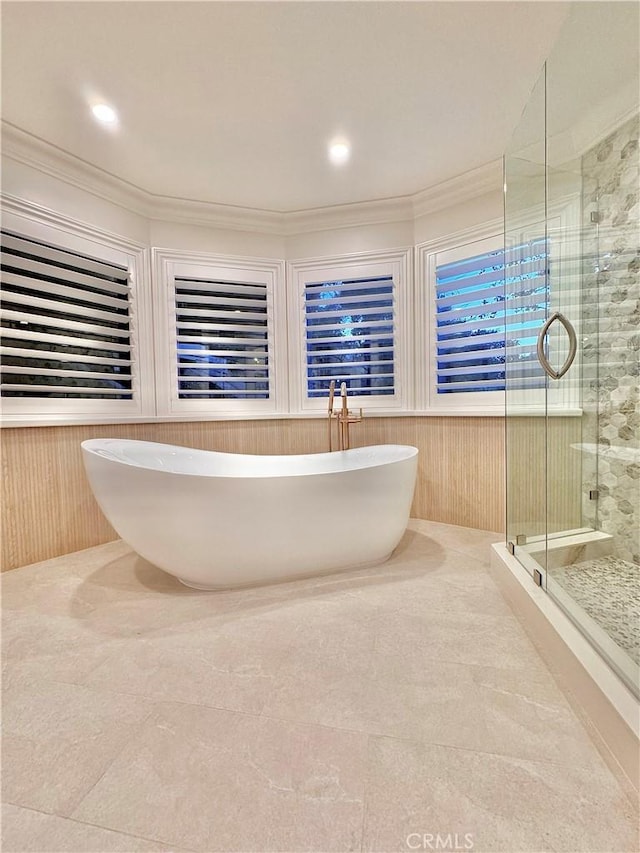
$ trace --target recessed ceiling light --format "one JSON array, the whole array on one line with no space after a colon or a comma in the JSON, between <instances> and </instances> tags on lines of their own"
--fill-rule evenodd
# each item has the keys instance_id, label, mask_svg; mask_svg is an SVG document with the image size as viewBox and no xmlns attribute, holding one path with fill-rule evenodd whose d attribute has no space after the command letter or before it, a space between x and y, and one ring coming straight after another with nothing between
<instances>
[{"instance_id":1,"label":"recessed ceiling light","mask_svg":"<svg viewBox=\"0 0 640 853\"><path fill-rule=\"evenodd\" d=\"M349 159L350 153L350 148L349 144L343 141L337 141L330 144L329 149L329 159L336 165L345 163Z\"/></svg>"},{"instance_id":2,"label":"recessed ceiling light","mask_svg":"<svg viewBox=\"0 0 640 853\"><path fill-rule=\"evenodd\" d=\"M106 104L100 103L92 106L91 110L95 118L101 122L107 124L113 124L117 122L117 114L113 108Z\"/></svg>"}]
</instances>

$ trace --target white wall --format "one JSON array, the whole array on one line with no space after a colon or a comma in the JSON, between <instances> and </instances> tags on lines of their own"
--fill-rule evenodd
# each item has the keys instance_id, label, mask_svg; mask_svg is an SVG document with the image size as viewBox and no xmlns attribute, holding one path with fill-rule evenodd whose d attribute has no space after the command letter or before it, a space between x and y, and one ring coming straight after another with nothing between
<instances>
[{"instance_id":1,"label":"white wall","mask_svg":"<svg viewBox=\"0 0 640 853\"><path fill-rule=\"evenodd\" d=\"M416 244L425 242L450 235L463 230L496 220L502 220L503 214L503 195L501 186L497 186L494 191L479 196L436 211L432 213L416 218L414 226L414 235Z\"/></svg>"},{"instance_id":2,"label":"white wall","mask_svg":"<svg viewBox=\"0 0 640 853\"><path fill-rule=\"evenodd\" d=\"M287 238L285 259L291 260L374 251L396 248L405 248L414 245L413 220L380 224L364 225L293 235Z\"/></svg>"},{"instance_id":3,"label":"white wall","mask_svg":"<svg viewBox=\"0 0 640 853\"><path fill-rule=\"evenodd\" d=\"M266 258L284 260L285 242L282 236L248 231L231 230L217 227L151 220L149 224L150 245L159 248L177 249L205 253Z\"/></svg>"},{"instance_id":4,"label":"white wall","mask_svg":"<svg viewBox=\"0 0 640 853\"><path fill-rule=\"evenodd\" d=\"M68 217L143 244L149 244L149 223L146 218L110 201L88 192L80 187L59 179L50 174L3 156L2 161L2 192L33 203Z\"/></svg>"}]
</instances>

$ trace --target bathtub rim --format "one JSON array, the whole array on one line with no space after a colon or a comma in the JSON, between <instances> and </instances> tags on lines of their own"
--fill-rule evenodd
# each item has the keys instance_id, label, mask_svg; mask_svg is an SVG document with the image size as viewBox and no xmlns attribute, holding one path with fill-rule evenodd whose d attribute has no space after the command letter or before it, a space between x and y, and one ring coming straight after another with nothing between
<instances>
[{"instance_id":1,"label":"bathtub rim","mask_svg":"<svg viewBox=\"0 0 640 853\"><path fill-rule=\"evenodd\" d=\"M413 445L393 444L383 444L367 445L342 451L326 451L304 454L245 454L226 451L208 450L180 445L134 439L112 438L93 438L81 441L81 448L83 452L105 461L133 468L172 476L211 479L277 479L294 477L313 477L347 473L352 471L374 469L415 459L419 454L419 449ZM108 447L99 447L105 443L123 445L140 445L174 451L184 451L188 453L203 454L210 457L230 457L246 461L254 460L264 462L285 459L291 462L298 460L308 463L319 458L345 456L357 458L370 450L384 448L407 451L392 458L371 459L368 464L356 466L346 465L327 470L296 470L260 472L253 470L228 472L222 471L197 472L175 470L143 464L132 459L119 458L107 453Z\"/></svg>"}]
</instances>

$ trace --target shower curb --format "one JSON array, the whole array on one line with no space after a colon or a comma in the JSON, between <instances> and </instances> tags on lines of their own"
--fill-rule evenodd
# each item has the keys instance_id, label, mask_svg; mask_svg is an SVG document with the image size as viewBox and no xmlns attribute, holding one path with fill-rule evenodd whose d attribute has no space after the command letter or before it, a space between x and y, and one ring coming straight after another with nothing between
<instances>
[{"instance_id":1,"label":"shower curb","mask_svg":"<svg viewBox=\"0 0 640 853\"><path fill-rule=\"evenodd\" d=\"M598 653L570 619L541 588L537 587L516 558L509 553L504 542L491 545L490 573L570 703L574 711L589 732L604 759L623 785L628 795L636 802L640 788L640 702Z\"/></svg>"}]
</instances>

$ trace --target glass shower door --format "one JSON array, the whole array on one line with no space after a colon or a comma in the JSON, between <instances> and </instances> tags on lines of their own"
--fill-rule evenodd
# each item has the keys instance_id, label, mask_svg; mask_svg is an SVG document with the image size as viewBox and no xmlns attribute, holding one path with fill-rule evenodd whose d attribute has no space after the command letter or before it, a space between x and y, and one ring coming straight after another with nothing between
<instances>
[{"instance_id":1,"label":"glass shower door","mask_svg":"<svg viewBox=\"0 0 640 853\"><path fill-rule=\"evenodd\" d=\"M583 485L589 483L593 499L597 502L596 471L591 476L584 468L583 444L595 442L593 423L583 420L584 387L587 377L585 356L594 352L587 347L594 340L585 335L583 311L588 302L584 290L584 275L586 239L591 236L584 228L582 213L582 180L579 161L568 160L556 166L550 162L553 152L553 140L547 139L547 229L549 250L548 301L550 319L556 318L547 328L540 329L541 349L540 356L546 369L547 421L546 465L547 469L547 571L574 558L576 546L595 528L595 506L583 500Z\"/></svg>"},{"instance_id":2,"label":"glass shower door","mask_svg":"<svg viewBox=\"0 0 640 853\"><path fill-rule=\"evenodd\" d=\"M505 157L505 252L507 508L507 544L532 577L559 605L632 690L640 695L640 339L637 308L640 291L639 111L640 75L638 41L640 7L634 4L573 4L554 48L531 95Z\"/></svg>"},{"instance_id":3,"label":"glass shower door","mask_svg":"<svg viewBox=\"0 0 640 853\"><path fill-rule=\"evenodd\" d=\"M549 317L546 202L545 73L543 69L505 155L504 164L505 192L505 310L506 344L505 352L507 509L506 526L508 547L540 585L545 585L547 520L546 409L546 379L537 357L537 343L539 331Z\"/></svg>"},{"instance_id":4,"label":"glass shower door","mask_svg":"<svg viewBox=\"0 0 640 853\"><path fill-rule=\"evenodd\" d=\"M631 458L639 436L638 383L638 336L637 300L640 295L638 253L638 94L640 87L638 60L638 7L600 8L598 4L574 7L546 65L546 152L548 236L557 249L549 265L550 311L560 310L575 328L577 344L576 361L561 380L548 380L547 401L547 590L632 689L639 690L640 618L640 471ZM549 349L558 365L567 355L567 337L560 328L555 339L549 338Z\"/></svg>"}]
</instances>

